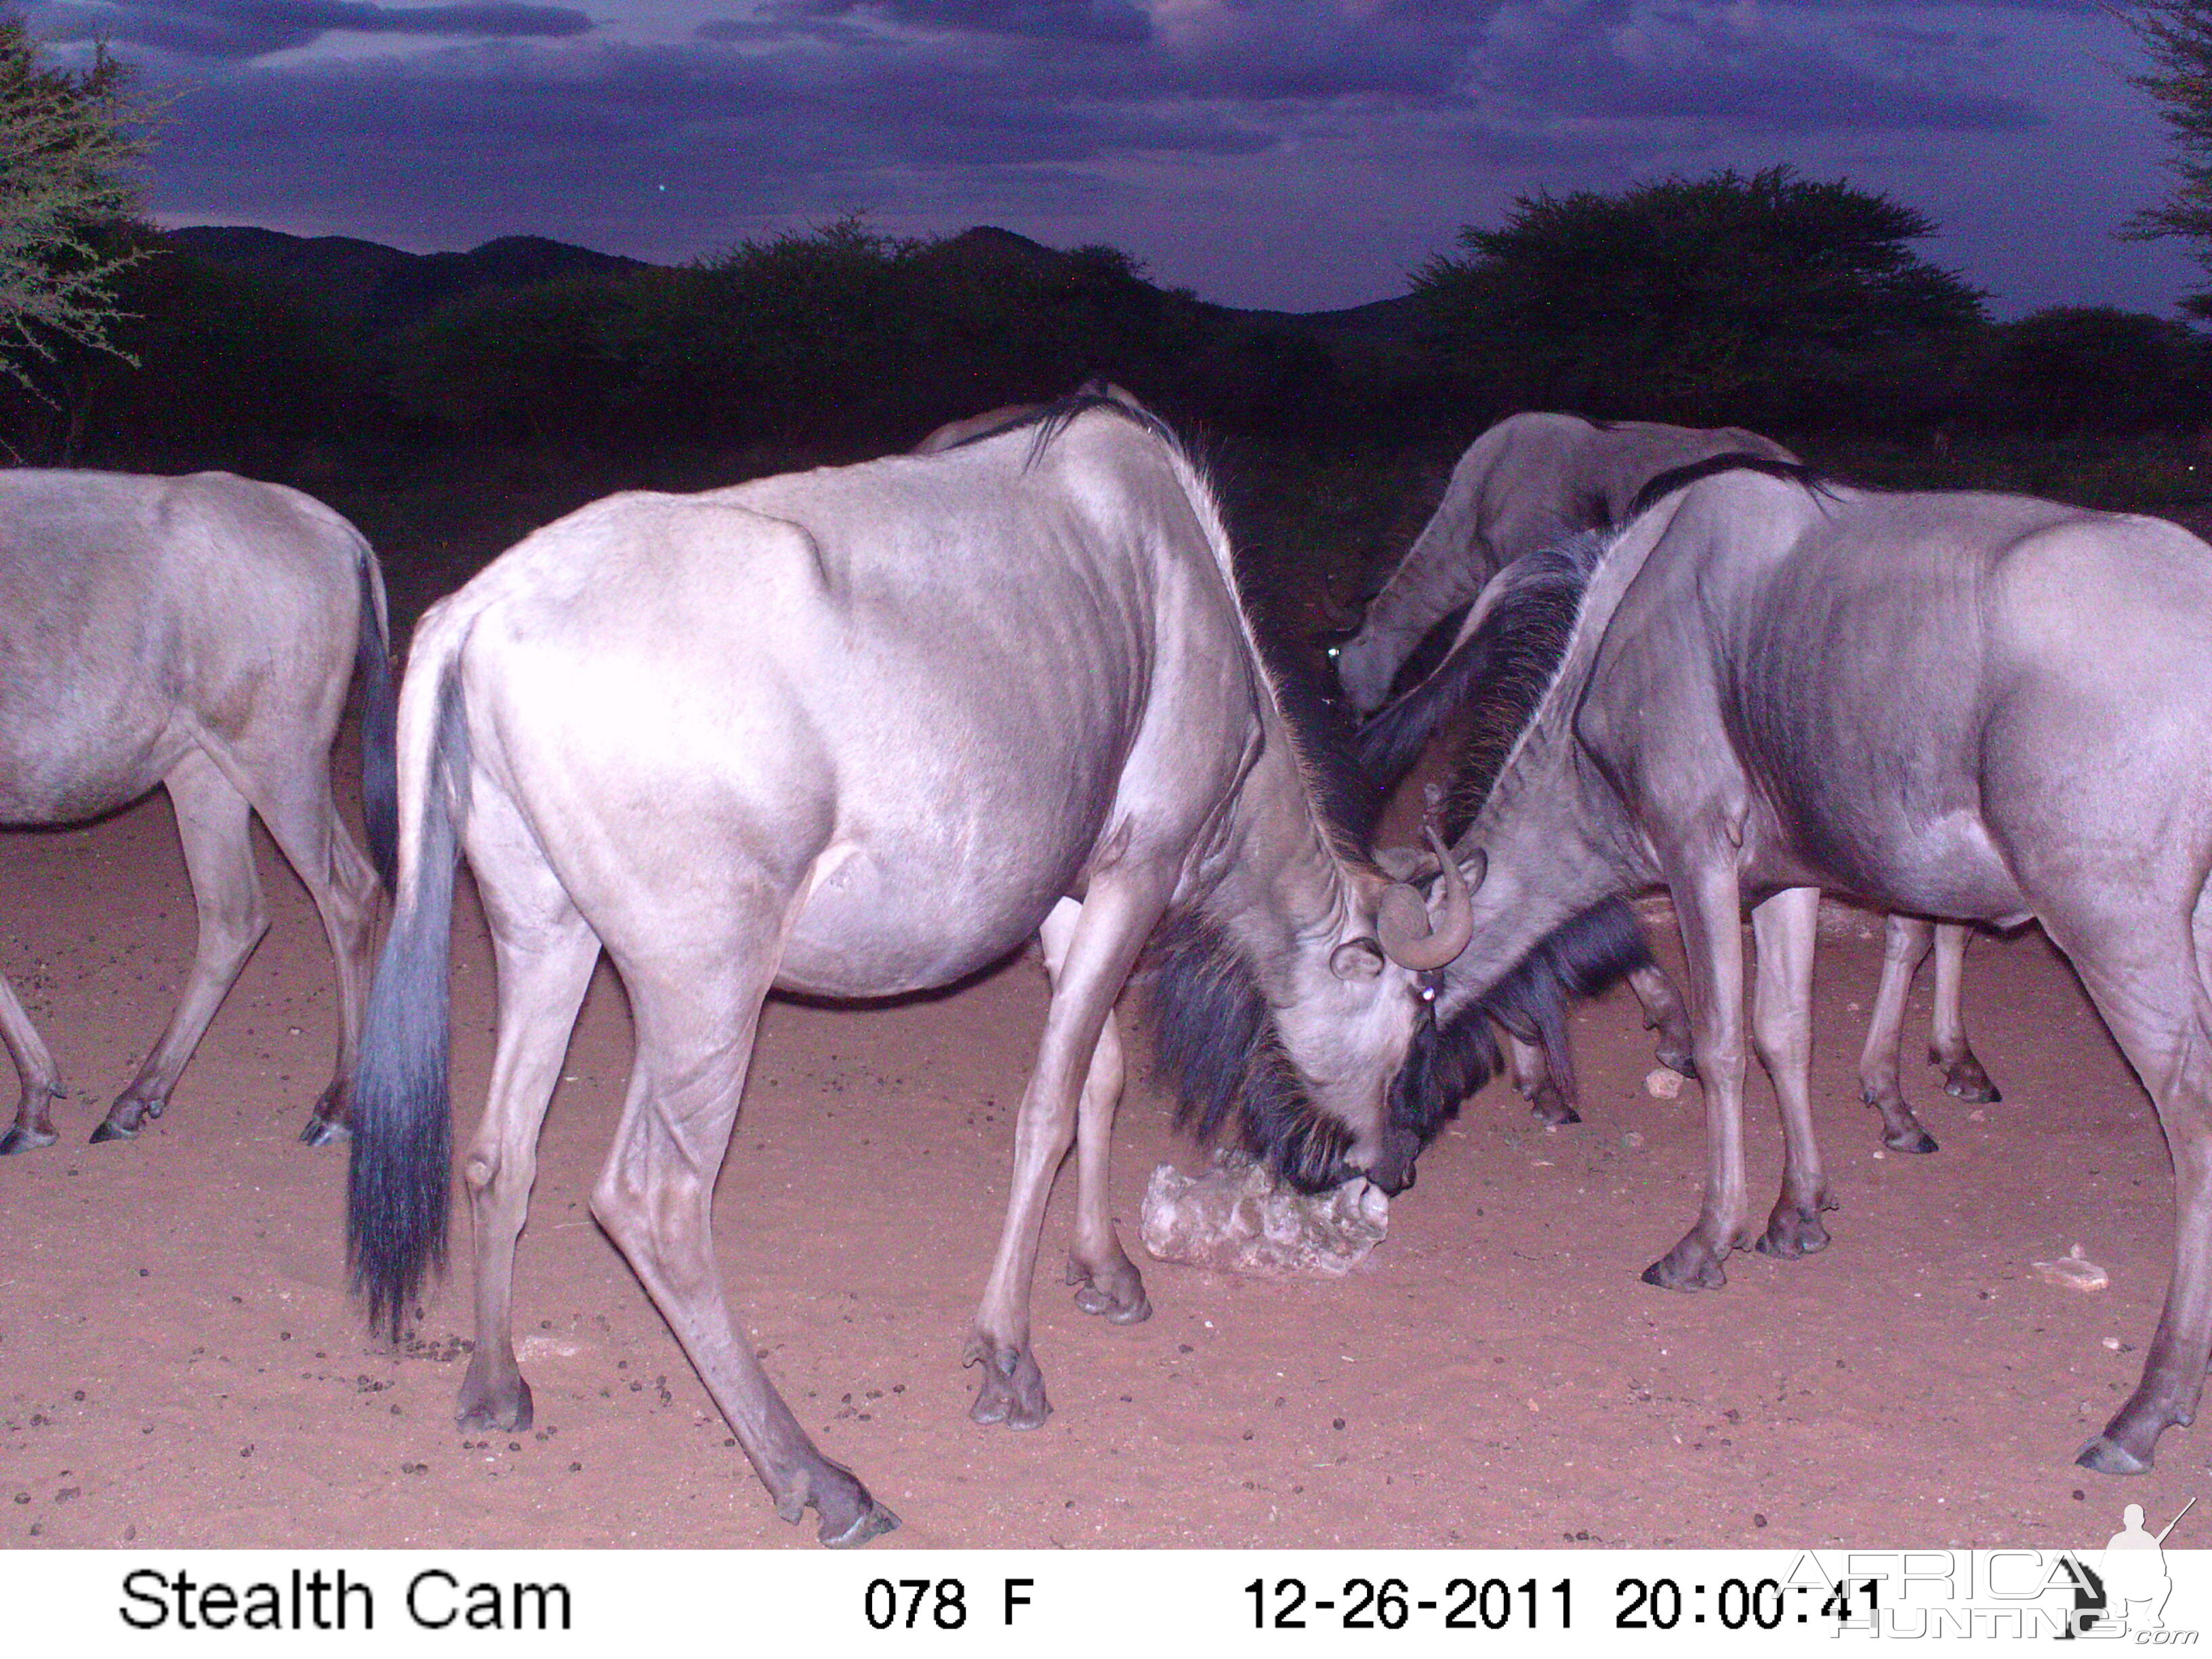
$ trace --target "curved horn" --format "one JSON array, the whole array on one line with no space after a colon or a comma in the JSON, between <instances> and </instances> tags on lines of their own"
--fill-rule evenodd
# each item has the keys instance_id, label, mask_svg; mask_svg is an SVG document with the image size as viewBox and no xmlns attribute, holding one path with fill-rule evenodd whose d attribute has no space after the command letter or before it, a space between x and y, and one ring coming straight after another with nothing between
<instances>
[{"instance_id":1,"label":"curved horn","mask_svg":"<svg viewBox=\"0 0 2212 1659\"><path fill-rule=\"evenodd\" d=\"M1408 884L1398 884L1386 890L1378 909L1378 937L1383 951L1397 965L1417 972L1441 969L1457 958L1466 949L1473 935L1472 885L1431 828L1425 833L1441 861L1444 890L1443 914L1432 928L1425 903L1418 891ZM1480 884L1482 872L1479 870L1474 884Z\"/></svg>"}]
</instances>

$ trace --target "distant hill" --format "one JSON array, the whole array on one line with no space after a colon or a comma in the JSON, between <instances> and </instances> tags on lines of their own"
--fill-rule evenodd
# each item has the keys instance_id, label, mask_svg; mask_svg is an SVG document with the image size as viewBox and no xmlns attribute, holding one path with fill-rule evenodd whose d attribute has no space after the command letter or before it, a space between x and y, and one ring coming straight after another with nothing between
<instances>
[{"instance_id":1,"label":"distant hill","mask_svg":"<svg viewBox=\"0 0 2212 1659\"><path fill-rule=\"evenodd\" d=\"M649 270L646 263L532 235L499 238L465 252L412 253L366 240L344 237L304 238L258 228L209 226L167 231L170 243L213 264L246 272L297 289L305 299L381 330L416 321L447 300L483 289L521 287L562 277Z\"/></svg>"},{"instance_id":2,"label":"distant hill","mask_svg":"<svg viewBox=\"0 0 2212 1659\"><path fill-rule=\"evenodd\" d=\"M521 287L567 276L606 275L652 269L647 263L532 235L499 238L465 252L412 253L362 240L338 236L304 238L252 227L193 227L167 232L172 244L210 263L278 282L296 290L303 298L380 330L416 322L447 300L483 289ZM1408 295L1344 309L1307 313L1237 308L1200 302L1205 310L1256 325L1304 331L1336 349L1390 349L1410 342L1422 322L1419 301ZM933 243L929 256L949 265L1049 267L1070 256L1017 233L987 224Z\"/></svg>"}]
</instances>

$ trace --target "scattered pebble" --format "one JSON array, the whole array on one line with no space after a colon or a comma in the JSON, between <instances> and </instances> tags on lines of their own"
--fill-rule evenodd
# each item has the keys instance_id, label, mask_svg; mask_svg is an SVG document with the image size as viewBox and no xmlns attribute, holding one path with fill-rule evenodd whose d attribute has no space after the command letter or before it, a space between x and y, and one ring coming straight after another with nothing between
<instances>
[{"instance_id":1,"label":"scattered pebble","mask_svg":"<svg viewBox=\"0 0 2212 1659\"><path fill-rule=\"evenodd\" d=\"M1673 1099L1680 1097L1686 1079L1672 1069L1662 1066L1653 1068L1645 1077L1644 1085L1647 1093L1655 1098Z\"/></svg>"}]
</instances>

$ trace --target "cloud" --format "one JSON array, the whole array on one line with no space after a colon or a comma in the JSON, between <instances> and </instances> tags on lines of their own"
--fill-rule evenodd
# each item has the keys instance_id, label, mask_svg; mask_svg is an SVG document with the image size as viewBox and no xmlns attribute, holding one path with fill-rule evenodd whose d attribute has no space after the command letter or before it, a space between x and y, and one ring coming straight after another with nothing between
<instances>
[{"instance_id":1,"label":"cloud","mask_svg":"<svg viewBox=\"0 0 2212 1659\"><path fill-rule=\"evenodd\" d=\"M583 13L565 7L525 3L518 0L462 0L461 3L408 8L385 7L362 0L166 0L161 3L134 3L130 0L66 0L33 9L33 21L46 38L70 42L97 39L145 46L184 58L242 60L307 46L331 32L455 38L567 38L589 32L594 26Z\"/></svg>"},{"instance_id":2,"label":"cloud","mask_svg":"<svg viewBox=\"0 0 2212 1659\"><path fill-rule=\"evenodd\" d=\"M845 16L859 11L879 15L896 23L927 31L1051 38L1118 44L1147 41L1153 33L1150 13L1132 0L813 0L798 9L815 15Z\"/></svg>"},{"instance_id":3,"label":"cloud","mask_svg":"<svg viewBox=\"0 0 2212 1659\"><path fill-rule=\"evenodd\" d=\"M1553 0L1513 0L1492 13L1480 63L1485 86L1534 114L1624 123L1689 123L1742 133L1802 134L1821 131L2010 131L2031 127L2039 120L2033 103L2014 91L1990 92L1962 86L1942 53L1930 52L1914 75L1855 61L1832 31L1810 39L1732 6L1679 6L1663 11L1609 0L1579 5ZM1886 58L1893 57L1893 30L1866 42Z\"/></svg>"},{"instance_id":4,"label":"cloud","mask_svg":"<svg viewBox=\"0 0 2212 1659\"><path fill-rule=\"evenodd\" d=\"M654 258L684 257L770 228L861 209L902 228L988 219L1109 226L1141 199L1148 223L1197 213L1191 236L1236 236L1226 204L1193 208L1219 179L1264 196L1271 179L1340 180L1378 225L1449 225L1545 179L1613 185L1759 143L1763 159L1802 158L1822 135L1902 136L1916 154L1950 135L2021 132L2041 118L2001 58L1947 40L1902 4L1860 10L1861 24L1826 29L1804 12L1665 0L763 0L698 25L691 40L627 39L621 18L508 4L397 8L351 0L206 0L159 9L141 0L136 13L227 29L195 46L197 88L176 104L155 169L156 209L169 218L372 235L415 246L470 245L502 233L535 231ZM427 33L432 22L449 37L367 53L317 49L265 55L325 30ZM79 15L131 10L70 0Z\"/></svg>"}]
</instances>

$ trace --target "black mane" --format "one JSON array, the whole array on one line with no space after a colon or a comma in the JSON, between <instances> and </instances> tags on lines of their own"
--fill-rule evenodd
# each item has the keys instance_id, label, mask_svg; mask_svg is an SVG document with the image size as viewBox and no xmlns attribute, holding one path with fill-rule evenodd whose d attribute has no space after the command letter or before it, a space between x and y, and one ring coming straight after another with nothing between
<instances>
[{"instance_id":1,"label":"black mane","mask_svg":"<svg viewBox=\"0 0 2212 1659\"><path fill-rule=\"evenodd\" d=\"M1201 1144L1212 1144L1233 1127L1240 1144L1303 1193L1323 1192L1356 1174L1346 1161L1352 1138L1345 1126L1315 1106L1297 1067L1282 1048L1271 1009L1249 960L1202 912L1185 911L1169 917L1148 947L1147 1013L1161 1079L1174 1093L1176 1125Z\"/></svg>"},{"instance_id":2,"label":"black mane","mask_svg":"<svg viewBox=\"0 0 2212 1659\"><path fill-rule=\"evenodd\" d=\"M1612 540L1608 532L1585 532L1553 549L1522 558L1495 577L1489 610L1474 632L1461 641L1425 681L1379 712L1358 733L1358 763L1376 788L1386 791L1403 778L1435 732L1454 716L1466 715L1454 760L1454 781L1443 830L1454 840L1480 809L1509 753L1547 693L1571 635L1591 570Z\"/></svg>"},{"instance_id":3,"label":"black mane","mask_svg":"<svg viewBox=\"0 0 2212 1659\"><path fill-rule=\"evenodd\" d=\"M1796 482L1815 495L1829 495L1831 480L1808 465L1745 452L1730 452L1678 465L1657 474L1645 483L1632 499L1620 521L1623 526L1666 496L1708 477L1739 470L1757 471L1777 478Z\"/></svg>"},{"instance_id":4,"label":"black mane","mask_svg":"<svg viewBox=\"0 0 2212 1659\"><path fill-rule=\"evenodd\" d=\"M1522 1040L1542 1046L1554 1081L1571 1096L1574 1086L1565 1017L1570 1002L1594 997L1651 960L1642 928L1625 899L1604 901L1553 930L1482 996L1453 1011L1443 1021L1425 1021L1391 1089L1389 1125L1424 1147L1459 1111L1462 1103L1487 1084L1501 1069L1502 1059L1492 1028L1493 1021Z\"/></svg>"}]
</instances>

